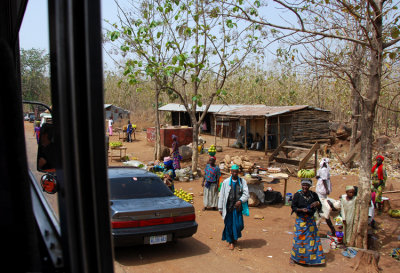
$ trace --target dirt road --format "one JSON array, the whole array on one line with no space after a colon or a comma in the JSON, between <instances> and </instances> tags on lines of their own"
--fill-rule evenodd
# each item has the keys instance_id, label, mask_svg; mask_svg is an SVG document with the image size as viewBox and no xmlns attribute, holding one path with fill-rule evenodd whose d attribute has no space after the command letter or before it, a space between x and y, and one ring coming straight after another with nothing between
<instances>
[{"instance_id":1,"label":"dirt road","mask_svg":"<svg viewBox=\"0 0 400 273\"><path fill-rule=\"evenodd\" d=\"M353 260L342 256L341 250L332 250L326 254L327 262L325 266L311 267L297 266L290 266L288 262L293 238L294 215L290 215L290 207L282 205L261 206L254 208L250 208L250 216L245 218L245 227L243 235L238 244L241 249L228 250L226 242L221 241L223 226L223 221L217 211L202 211L201 180L196 180L189 182L176 182L175 187L194 193L194 204L196 211L196 220L199 225L198 231L192 238L182 239L175 243L152 246L139 246L115 249L115 272L119 273L126 272L234 272L335 272L352 272ZM400 221L385 215L376 217L379 229L375 235L378 249L381 253L380 265L384 272L397 272L400 264L388 255L392 248L400 246L400 242L397 236L400 235ZM137 140L132 143L123 143L127 148L127 154L138 158L145 163L153 159L153 147L147 144L144 132L138 132L136 136ZM343 193L346 185L357 185L357 176L333 176L332 181L333 189L332 198L336 198ZM224 147L224 152L216 154L218 161L227 153L233 155L244 153L244 151ZM288 182L288 191L293 193L299 189L299 180L291 177ZM249 151L248 156L254 161L262 163L264 156L262 152ZM324 236L328 230L328 226L322 222L319 235ZM200 158L200 166L203 170L208 156L204 153ZM27 141L35 141L30 135L33 130L27 125ZM275 190L283 192L283 184L269 185ZM399 182L389 179L388 183L392 183L394 189L400 189ZM207 137L207 146L214 141L214 137ZM400 207L400 201L393 200L392 206ZM264 220L254 219L255 215L262 216ZM110 162L110 165L121 165L121 162ZM115 141L119 137L113 136L109 141ZM218 139L218 145L227 143ZM33 153L35 149L28 149L28 153ZM183 166L189 165L191 162L183 162Z\"/></svg>"}]
</instances>

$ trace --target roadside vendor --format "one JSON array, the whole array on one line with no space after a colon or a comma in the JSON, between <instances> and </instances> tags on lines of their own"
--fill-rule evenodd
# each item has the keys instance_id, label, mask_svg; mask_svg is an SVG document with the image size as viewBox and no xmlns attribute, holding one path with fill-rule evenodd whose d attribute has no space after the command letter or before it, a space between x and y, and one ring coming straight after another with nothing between
<instances>
[{"instance_id":1,"label":"roadside vendor","mask_svg":"<svg viewBox=\"0 0 400 273\"><path fill-rule=\"evenodd\" d=\"M165 157L164 160L164 172L163 170L164 176L164 182L173 193L175 191L174 186L175 172L173 166L173 160L169 157Z\"/></svg>"}]
</instances>

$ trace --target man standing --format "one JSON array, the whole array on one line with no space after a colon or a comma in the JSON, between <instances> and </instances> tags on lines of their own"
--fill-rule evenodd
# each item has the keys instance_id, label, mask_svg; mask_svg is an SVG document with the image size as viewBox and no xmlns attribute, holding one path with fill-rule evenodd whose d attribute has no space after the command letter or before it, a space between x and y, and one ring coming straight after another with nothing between
<instances>
[{"instance_id":1,"label":"man standing","mask_svg":"<svg viewBox=\"0 0 400 273\"><path fill-rule=\"evenodd\" d=\"M222 240L226 240L229 244L228 246L230 250L234 250L234 245L241 236L241 232L244 228L243 215L242 216L243 208L243 204L247 202L249 197L249 193L247 183L245 180L239 177L239 166L234 164L231 168L231 177L224 180L221 186L220 194L218 202L218 209L224 220L225 227L222 236Z\"/></svg>"}]
</instances>

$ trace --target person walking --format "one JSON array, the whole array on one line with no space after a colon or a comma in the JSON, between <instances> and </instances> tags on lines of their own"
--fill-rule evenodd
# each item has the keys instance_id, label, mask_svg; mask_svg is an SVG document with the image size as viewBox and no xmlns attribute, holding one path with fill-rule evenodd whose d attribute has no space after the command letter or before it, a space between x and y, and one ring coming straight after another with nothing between
<instances>
[{"instance_id":1,"label":"person walking","mask_svg":"<svg viewBox=\"0 0 400 273\"><path fill-rule=\"evenodd\" d=\"M172 152L171 154L173 162L173 166L174 170L181 169L180 160L181 162L182 157L179 152L179 146L178 139L176 135L172 135L172 141L173 139L172 146Z\"/></svg>"},{"instance_id":2,"label":"person walking","mask_svg":"<svg viewBox=\"0 0 400 273\"><path fill-rule=\"evenodd\" d=\"M113 117L111 113L111 116L109 120L108 121L108 126L109 136L112 136L113 134L113 127L112 129L113 121Z\"/></svg>"},{"instance_id":3,"label":"person walking","mask_svg":"<svg viewBox=\"0 0 400 273\"><path fill-rule=\"evenodd\" d=\"M247 203L249 196L247 181L239 177L239 166L234 164L231 168L231 176L223 181L221 186L220 195L218 201L218 208L219 212L223 218L225 226L222 235L222 240L228 241L228 246L230 250L233 250L238 239L242 236L241 232L244 228L243 214L244 210L248 210Z\"/></svg>"},{"instance_id":4,"label":"person walking","mask_svg":"<svg viewBox=\"0 0 400 273\"><path fill-rule=\"evenodd\" d=\"M308 178L300 180L302 189L294 194L291 209L292 207L292 213L295 212L297 216L295 221L293 245L291 253L290 264L293 265L295 263L311 265L319 265L325 263L325 258L322 246L321 241L318 235L318 231L314 217L316 210L321 208L321 203L317 194L309 189L312 184L312 180Z\"/></svg>"},{"instance_id":5,"label":"person walking","mask_svg":"<svg viewBox=\"0 0 400 273\"><path fill-rule=\"evenodd\" d=\"M218 182L221 175L221 173L219 167L215 164L216 158L215 156L211 156L209 159L208 163L206 166L204 173L204 177L202 183L202 187L204 188L203 193L203 200L204 206L203 211L210 207L214 210L217 210L218 202Z\"/></svg>"},{"instance_id":6,"label":"person walking","mask_svg":"<svg viewBox=\"0 0 400 273\"><path fill-rule=\"evenodd\" d=\"M332 192L332 188L330 179L330 175L329 158L322 158L320 164L320 168L318 169L316 178L317 178L316 192L319 198L322 205L322 210L327 217L324 217L333 235L334 235L336 231L328 213L327 215L325 212L336 211L336 208L334 208L333 203L335 200L328 198L328 195Z\"/></svg>"}]
</instances>

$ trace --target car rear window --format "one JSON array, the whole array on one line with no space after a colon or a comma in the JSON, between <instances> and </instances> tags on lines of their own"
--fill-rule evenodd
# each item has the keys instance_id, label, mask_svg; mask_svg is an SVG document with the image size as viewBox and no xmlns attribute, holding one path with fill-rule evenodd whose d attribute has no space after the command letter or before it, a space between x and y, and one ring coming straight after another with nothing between
<instances>
[{"instance_id":1,"label":"car rear window","mask_svg":"<svg viewBox=\"0 0 400 273\"><path fill-rule=\"evenodd\" d=\"M114 178L110 179L110 196L111 200L127 199L146 198L161 197L172 196L173 194L160 178L156 177L126 177L122 178Z\"/></svg>"}]
</instances>

